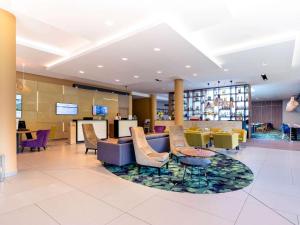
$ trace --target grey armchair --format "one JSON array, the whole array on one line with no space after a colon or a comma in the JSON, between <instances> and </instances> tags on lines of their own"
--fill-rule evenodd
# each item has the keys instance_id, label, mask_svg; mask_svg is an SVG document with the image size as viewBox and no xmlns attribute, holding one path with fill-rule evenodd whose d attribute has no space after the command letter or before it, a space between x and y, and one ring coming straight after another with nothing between
<instances>
[{"instance_id":1,"label":"grey armchair","mask_svg":"<svg viewBox=\"0 0 300 225\"><path fill-rule=\"evenodd\" d=\"M97 151L97 143L99 140L96 135L94 128L92 124L82 124L83 134L84 135L84 139L86 150L85 154L87 154L89 149L95 150L95 155Z\"/></svg>"},{"instance_id":2,"label":"grey armchair","mask_svg":"<svg viewBox=\"0 0 300 225\"><path fill-rule=\"evenodd\" d=\"M161 170L160 170L165 164L168 169L169 155L169 153L163 152L161 153L157 152L151 148L146 139L144 131L142 127L132 127L131 130L134 148L135 156L139 171L140 172L141 165L142 166L158 168L158 174L160 175Z\"/></svg>"}]
</instances>

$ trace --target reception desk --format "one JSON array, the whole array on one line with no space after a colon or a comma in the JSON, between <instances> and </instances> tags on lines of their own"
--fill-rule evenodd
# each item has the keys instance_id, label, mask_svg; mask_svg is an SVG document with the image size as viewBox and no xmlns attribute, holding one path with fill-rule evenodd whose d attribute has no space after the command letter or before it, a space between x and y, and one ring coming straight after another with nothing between
<instances>
[{"instance_id":1,"label":"reception desk","mask_svg":"<svg viewBox=\"0 0 300 225\"><path fill-rule=\"evenodd\" d=\"M136 120L114 120L114 136L115 138L126 137L131 136L130 129L130 127L137 127L138 125L138 121Z\"/></svg>"},{"instance_id":2,"label":"reception desk","mask_svg":"<svg viewBox=\"0 0 300 225\"><path fill-rule=\"evenodd\" d=\"M108 137L108 121L106 120L75 120L70 123L70 135L69 140L70 144L72 144L85 141L84 140L84 136L83 133L82 124L93 124L94 128L96 134L99 139L107 139Z\"/></svg>"},{"instance_id":3,"label":"reception desk","mask_svg":"<svg viewBox=\"0 0 300 225\"><path fill-rule=\"evenodd\" d=\"M206 128L220 128L224 130L225 131L229 131L233 129L234 128L242 128L242 121L226 121L220 120L222 121L216 121L212 120L210 121L184 121L183 124L184 129L186 129L192 127L198 127L203 129ZM175 125L175 121L173 120L157 120L156 122L155 120L155 125L159 125L166 126L166 128L167 130L169 126L171 126Z\"/></svg>"}]
</instances>

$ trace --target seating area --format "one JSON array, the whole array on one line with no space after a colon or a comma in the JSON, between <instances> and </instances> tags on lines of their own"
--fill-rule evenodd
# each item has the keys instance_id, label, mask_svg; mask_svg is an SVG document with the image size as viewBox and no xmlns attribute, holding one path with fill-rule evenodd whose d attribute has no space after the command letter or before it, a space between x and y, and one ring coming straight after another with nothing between
<instances>
[{"instance_id":1,"label":"seating area","mask_svg":"<svg viewBox=\"0 0 300 225\"><path fill-rule=\"evenodd\" d=\"M300 15L300 1L242 0L155 1L151 0L103 0L99 1L69 0L0 0L0 124L0 225L232 225L300 225Z\"/></svg>"}]
</instances>

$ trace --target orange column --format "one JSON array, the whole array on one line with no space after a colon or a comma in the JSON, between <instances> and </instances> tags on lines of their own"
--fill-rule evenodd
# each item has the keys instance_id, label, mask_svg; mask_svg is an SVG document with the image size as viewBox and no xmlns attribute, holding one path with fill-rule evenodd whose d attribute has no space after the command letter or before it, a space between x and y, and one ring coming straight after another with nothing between
<instances>
[{"instance_id":1,"label":"orange column","mask_svg":"<svg viewBox=\"0 0 300 225\"><path fill-rule=\"evenodd\" d=\"M181 79L177 79L174 81L175 87L174 95L174 99L175 109L174 107L175 113L175 124L178 125L183 125L183 121L184 103L184 81Z\"/></svg>"},{"instance_id":2,"label":"orange column","mask_svg":"<svg viewBox=\"0 0 300 225\"><path fill-rule=\"evenodd\" d=\"M151 130L153 133L154 129L155 123L157 112L157 100L156 95L152 94L150 97L150 108L151 124Z\"/></svg>"},{"instance_id":3,"label":"orange column","mask_svg":"<svg viewBox=\"0 0 300 225\"><path fill-rule=\"evenodd\" d=\"M7 11L0 9L0 100L1 104L0 111L0 154L3 154L5 157L5 164L6 176L16 175L17 171L16 144L16 20L14 15Z\"/></svg>"}]
</instances>

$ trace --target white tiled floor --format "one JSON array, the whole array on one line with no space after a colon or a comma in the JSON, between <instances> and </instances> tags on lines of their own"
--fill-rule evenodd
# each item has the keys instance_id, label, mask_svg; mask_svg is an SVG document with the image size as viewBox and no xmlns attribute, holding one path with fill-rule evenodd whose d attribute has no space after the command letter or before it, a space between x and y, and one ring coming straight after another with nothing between
<instances>
[{"instance_id":1,"label":"white tiled floor","mask_svg":"<svg viewBox=\"0 0 300 225\"><path fill-rule=\"evenodd\" d=\"M180 225L184 224L197 225L246 225L250 224L279 225L299 224L300 206L300 151L273 150L256 147L245 147L237 154L227 153L243 162L251 168L255 175L255 180L251 185L243 190L221 194L198 195L185 193L168 192L150 188L123 180L111 174L96 160L96 156L92 153L84 155L84 145L68 145L63 142L51 143L47 151L19 154L18 158L19 172L17 176L6 179L4 183L0 183L0 225L50 225L54 224L71 225L145 225L149 224L158 225Z\"/></svg>"}]
</instances>

